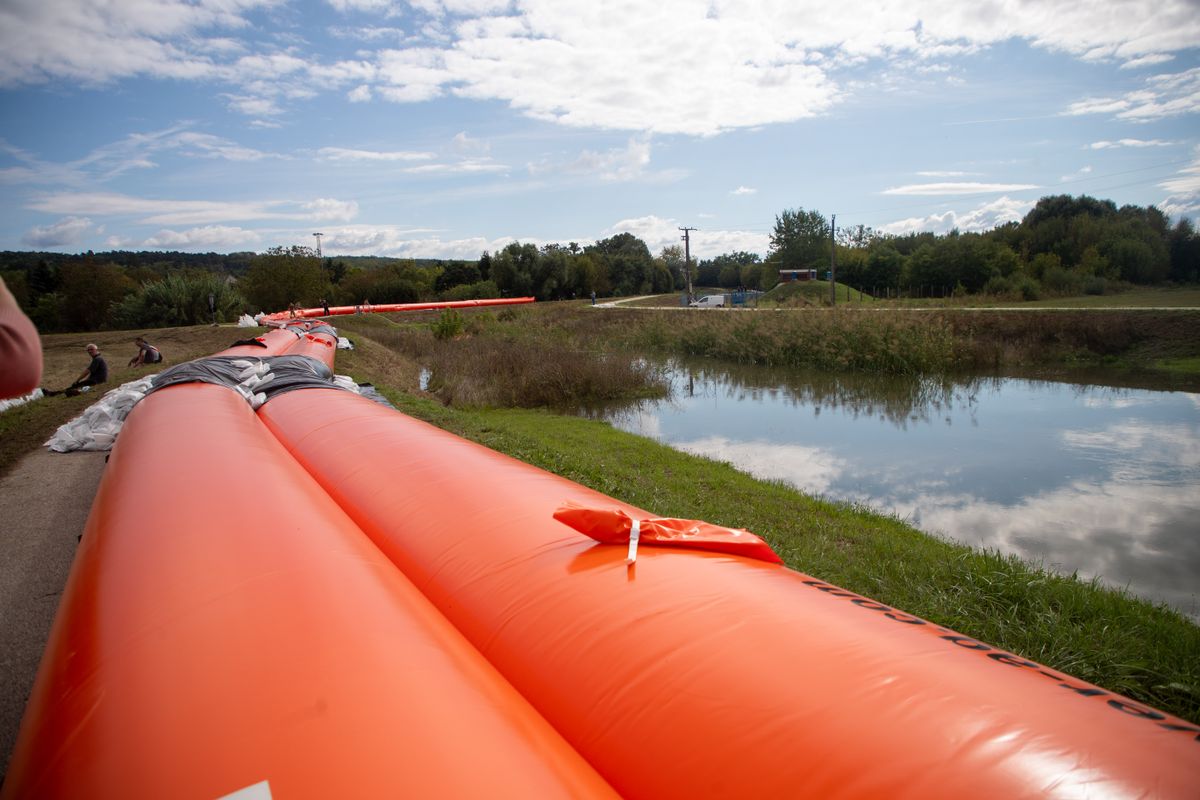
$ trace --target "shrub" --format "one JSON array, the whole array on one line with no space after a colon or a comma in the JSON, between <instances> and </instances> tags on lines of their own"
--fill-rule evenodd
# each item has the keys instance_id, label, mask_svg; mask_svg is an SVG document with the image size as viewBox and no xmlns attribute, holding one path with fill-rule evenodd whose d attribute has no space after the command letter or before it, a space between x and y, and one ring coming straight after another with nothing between
<instances>
[{"instance_id":1,"label":"shrub","mask_svg":"<svg viewBox=\"0 0 1200 800\"><path fill-rule=\"evenodd\" d=\"M1054 266L1046 269L1041 282L1043 287L1050 292L1062 295L1070 295L1077 294L1082 290L1083 280L1079 275L1060 266Z\"/></svg>"},{"instance_id":2,"label":"shrub","mask_svg":"<svg viewBox=\"0 0 1200 800\"><path fill-rule=\"evenodd\" d=\"M206 324L213 321L213 313L210 309L209 296L213 297L217 321L232 321L242 312L245 302L241 295L220 276L213 273L172 274L161 280L144 284L135 292L112 306L112 318L116 327L124 329Z\"/></svg>"},{"instance_id":3,"label":"shrub","mask_svg":"<svg viewBox=\"0 0 1200 800\"><path fill-rule=\"evenodd\" d=\"M1001 297L1010 295L1014 293L1014 286L1012 281L1008 278L998 275L992 277L987 281L982 290L984 294Z\"/></svg>"},{"instance_id":4,"label":"shrub","mask_svg":"<svg viewBox=\"0 0 1200 800\"><path fill-rule=\"evenodd\" d=\"M1040 299L1041 289L1037 281L1031 277L1027 276L1022 276L1017 280L1015 288L1021 298L1026 301L1032 301Z\"/></svg>"},{"instance_id":5,"label":"shrub","mask_svg":"<svg viewBox=\"0 0 1200 800\"><path fill-rule=\"evenodd\" d=\"M462 333L465 327L465 322L462 315L452 308L444 310L436 321L431 324L431 329L435 338L441 340L453 339Z\"/></svg>"}]
</instances>

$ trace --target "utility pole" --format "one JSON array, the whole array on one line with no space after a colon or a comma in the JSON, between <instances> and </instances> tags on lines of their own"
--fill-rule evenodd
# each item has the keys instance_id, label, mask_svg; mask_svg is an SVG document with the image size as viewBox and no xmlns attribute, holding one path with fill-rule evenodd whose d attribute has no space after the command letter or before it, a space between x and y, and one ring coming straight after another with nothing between
<instances>
[{"instance_id":1,"label":"utility pole","mask_svg":"<svg viewBox=\"0 0 1200 800\"><path fill-rule=\"evenodd\" d=\"M311 235L316 239L316 251L318 259L322 258L321 239L324 235L323 233L316 232Z\"/></svg>"},{"instance_id":2,"label":"utility pole","mask_svg":"<svg viewBox=\"0 0 1200 800\"><path fill-rule=\"evenodd\" d=\"M831 215L831 252L830 275L831 297L831 307L836 305L836 215Z\"/></svg>"},{"instance_id":3,"label":"utility pole","mask_svg":"<svg viewBox=\"0 0 1200 800\"><path fill-rule=\"evenodd\" d=\"M689 305L693 300L693 292L690 262L690 241L689 236L690 232L699 229L692 227L680 227L679 230L683 231L683 239L685 243L685 270L687 297Z\"/></svg>"}]
</instances>

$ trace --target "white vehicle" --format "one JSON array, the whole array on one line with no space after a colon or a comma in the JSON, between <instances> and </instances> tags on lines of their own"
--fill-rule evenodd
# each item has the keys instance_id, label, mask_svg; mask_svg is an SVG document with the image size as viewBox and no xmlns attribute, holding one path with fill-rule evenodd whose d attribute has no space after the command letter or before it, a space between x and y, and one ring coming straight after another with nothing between
<instances>
[{"instance_id":1,"label":"white vehicle","mask_svg":"<svg viewBox=\"0 0 1200 800\"><path fill-rule=\"evenodd\" d=\"M713 294L701 297L691 303L691 307L721 307L725 305L725 294Z\"/></svg>"}]
</instances>

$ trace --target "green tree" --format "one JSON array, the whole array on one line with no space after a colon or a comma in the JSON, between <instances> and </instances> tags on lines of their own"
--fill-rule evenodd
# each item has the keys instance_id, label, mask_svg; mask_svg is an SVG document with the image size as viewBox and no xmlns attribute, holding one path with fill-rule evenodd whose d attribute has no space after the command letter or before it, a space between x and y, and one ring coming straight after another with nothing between
<instances>
[{"instance_id":1,"label":"green tree","mask_svg":"<svg viewBox=\"0 0 1200 800\"><path fill-rule=\"evenodd\" d=\"M1173 281L1194 283L1200 280L1200 238L1189 219L1181 218L1169 234L1168 241L1170 262L1169 277Z\"/></svg>"},{"instance_id":2,"label":"green tree","mask_svg":"<svg viewBox=\"0 0 1200 800\"><path fill-rule=\"evenodd\" d=\"M802 208L794 210L786 210L776 217L774 229L770 237L771 250L767 260L777 263L777 269L792 269L825 268L830 262L830 226L823 214L817 211L806 211Z\"/></svg>"},{"instance_id":3,"label":"green tree","mask_svg":"<svg viewBox=\"0 0 1200 800\"><path fill-rule=\"evenodd\" d=\"M66 330L79 331L92 331L108 327L110 307L136 289L134 282L126 276L122 268L112 263L93 264L89 257L80 262L65 263L60 270L60 292L63 299L61 309L62 325Z\"/></svg>"},{"instance_id":4,"label":"green tree","mask_svg":"<svg viewBox=\"0 0 1200 800\"><path fill-rule=\"evenodd\" d=\"M649 293L654 290L654 276L653 259L647 246L642 240L627 232L597 242L584 250L606 266L609 279L615 292L624 295Z\"/></svg>"},{"instance_id":5,"label":"green tree","mask_svg":"<svg viewBox=\"0 0 1200 800\"><path fill-rule=\"evenodd\" d=\"M670 245L663 248L659 255L655 260L656 265L660 265L666 269L672 278L672 288L679 290L686 288L687 268L683 248L677 245ZM695 269L693 264L693 280L695 280Z\"/></svg>"},{"instance_id":6,"label":"green tree","mask_svg":"<svg viewBox=\"0 0 1200 800\"><path fill-rule=\"evenodd\" d=\"M435 279L435 289L439 292L444 292L455 286L473 284L479 282L483 279L477 263L458 261L454 261L445 265Z\"/></svg>"},{"instance_id":7,"label":"green tree","mask_svg":"<svg viewBox=\"0 0 1200 800\"><path fill-rule=\"evenodd\" d=\"M244 309L245 300L224 278L214 273L199 271L172 274L161 280L146 283L112 307L112 317L115 325L124 329L144 327L161 327L204 324L214 321L223 322L235 320ZM215 310L210 310L209 299L211 295Z\"/></svg>"},{"instance_id":8,"label":"green tree","mask_svg":"<svg viewBox=\"0 0 1200 800\"><path fill-rule=\"evenodd\" d=\"M306 306L314 305L318 299L328 296L331 292L328 276L314 250L302 246L280 247L272 248L253 259L248 270L238 283L238 289L255 310L270 313L286 310L291 302L298 302Z\"/></svg>"}]
</instances>

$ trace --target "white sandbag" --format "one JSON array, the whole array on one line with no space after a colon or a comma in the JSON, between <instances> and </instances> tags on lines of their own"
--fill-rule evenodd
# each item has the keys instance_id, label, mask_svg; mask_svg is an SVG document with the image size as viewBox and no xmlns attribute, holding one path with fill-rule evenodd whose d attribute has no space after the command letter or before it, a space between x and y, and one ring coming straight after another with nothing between
<instances>
[{"instance_id":1,"label":"white sandbag","mask_svg":"<svg viewBox=\"0 0 1200 800\"><path fill-rule=\"evenodd\" d=\"M134 405L142 399L150 387L154 376L150 375L124 384L108 392L80 415L59 428L45 444L53 452L67 452L77 450L97 451L111 449L126 418Z\"/></svg>"},{"instance_id":2,"label":"white sandbag","mask_svg":"<svg viewBox=\"0 0 1200 800\"><path fill-rule=\"evenodd\" d=\"M41 388L36 388L31 392L22 396L0 400L0 414L14 407L27 403L44 396Z\"/></svg>"}]
</instances>

